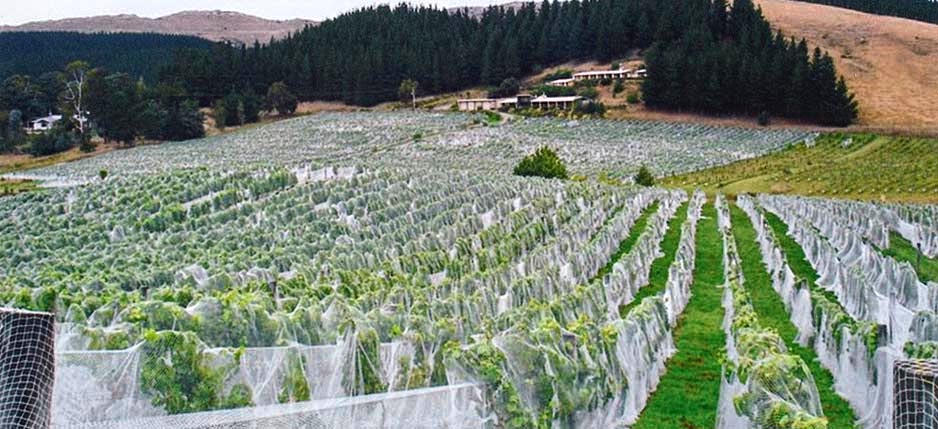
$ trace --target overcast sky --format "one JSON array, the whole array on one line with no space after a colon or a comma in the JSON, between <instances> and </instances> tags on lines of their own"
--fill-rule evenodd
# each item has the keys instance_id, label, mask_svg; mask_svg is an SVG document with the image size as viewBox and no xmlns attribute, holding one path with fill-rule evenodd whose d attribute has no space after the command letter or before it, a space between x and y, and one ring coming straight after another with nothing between
<instances>
[{"instance_id":1,"label":"overcast sky","mask_svg":"<svg viewBox=\"0 0 938 429\"><path fill-rule=\"evenodd\" d=\"M33 21L112 14L134 14L147 17L158 17L185 10L231 10L271 19L303 18L321 20L361 6L390 3L395 4L402 2L398 0L392 2L373 0L169 0L51 0L35 2L16 0L0 0L0 25L15 25ZM409 1L409 3L436 4L442 7L467 6L480 6L506 3L506 0L443 0L425 1Z\"/></svg>"}]
</instances>

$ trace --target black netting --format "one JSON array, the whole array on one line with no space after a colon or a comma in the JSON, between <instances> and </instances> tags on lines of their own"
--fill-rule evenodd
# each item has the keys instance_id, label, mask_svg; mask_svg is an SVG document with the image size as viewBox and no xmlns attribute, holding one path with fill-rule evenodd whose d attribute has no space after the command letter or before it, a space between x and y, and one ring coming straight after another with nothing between
<instances>
[{"instance_id":1,"label":"black netting","mask_svg":"<svg viewBox=\"0 0 938 429\"><path fill-rule=\"evenodd\" d=\"M18 429L44 428L50 425L52 396L54 377L54 322L52 314L0 309L0 427Z\"/></svg>"}]
</instances>

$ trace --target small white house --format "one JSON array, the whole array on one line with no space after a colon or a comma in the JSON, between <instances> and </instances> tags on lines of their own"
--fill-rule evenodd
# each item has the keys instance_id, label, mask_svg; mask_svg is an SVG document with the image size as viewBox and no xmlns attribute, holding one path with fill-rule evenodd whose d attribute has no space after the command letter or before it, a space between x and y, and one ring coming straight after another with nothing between
<instances>
[{"instance_id":1,"label":"small white house","mask_svg":"<svg viewBox=\"0 0 938 429\"><path fill-rule=\"evenodd\" d=\"M560 109L564 110L573 108L580 105L585 99L579 96L559 97L549 97L542 95L536 98L528 94L519 94L518 96L498 99L489 98L483 99L464 99L458 100L459 111L498 110L504 108Z\"/></svg>"},{"instance_id":2,"label":"small white house","mask_svg":"<svg viewBox=\"0 0 938 429\"><path fill-rule=\"evenodd\" d=\"M546 95L542 95L531 100L530 103L533 108L540 109L553 109L568 110L581 105L585 99L580 96L548 97Z\"/></svg>"},{"instance_id":3,"label":"small white house","mask_svg":"<svg viewBox=\"0 0 938 429\"><path fill-rule=\"evenodd\" d=\"M575 81L598 80L610 79L608 80L626 79L631 70L627 69L621 69L619 70L613 70L591 71L581 72L573 74L573 78Z\"/></svg>"},{"instance_id":4,"label":"small white house","mask_svg":"<svg viewBox=\"0 0 938 429\"><path fill-rule=\"evenodd\" d=\"M647 70L643 68L633 71L632 71L628 74L627 78L630 79L642 79L647 78Z\"/></svg>"},{"instance_id":5,"label":"small white house","mask_svg":"<svg viewBox=\"0 0 938 429\"><path fill-rule=\"evenodd\" d=\"M50 115L45 117L35 119L29 122L28 127L29 131L36 132L44 132L52 129L55 123L62 119L62 115Z\"/></svg>"},{"instance_id":6,"label":"small white house","mask_svg":"<svg viewBox=\"0 0 938 429\"><path fill-rule=\"evenodd\" d=\"M563 79L558 79L550 81L548 84L552 86L565 87L571 87L575 85L575 80L572 78L567 78Z\"/></svg>"},{"instance_id":7,"label":"small white house","mask_svg":"<svg viewBox=\"0 0 938 429\"><path fill-rule=\"evenodd\" d=\"M457 100L458 108L461 111L470 111L493 110L497 110L500 106L499 100L488 98L477 98L475 99L461 99Z\"/></svg>"}]
</instances>

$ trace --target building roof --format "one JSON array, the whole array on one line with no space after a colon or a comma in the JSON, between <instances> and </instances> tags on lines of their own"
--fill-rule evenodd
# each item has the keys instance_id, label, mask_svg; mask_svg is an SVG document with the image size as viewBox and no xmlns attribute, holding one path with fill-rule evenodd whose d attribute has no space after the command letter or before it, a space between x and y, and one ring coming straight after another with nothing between
<instances>
[{"instance_id":1,"label":"building roof","mask_svg":"<svg viewBox=\"0 0 938 429\"><path fill-rule=\"evenodd\" d=\"M590 71L575 73L574 76L590 76L610 74L623 74L631 72L631 70L625 69L618 70L614 70L594 71Z\"/></svg>"},{"instance_id":2,"label":"building roof","mask_svg":"<svg viewBox=\"0 0 938 429\"><path fill-rule=\"evenodd\" d=\"M29 121L34 123L43 121L48 122L54 122L58 121L62 119L62 115L52 115L44 117L33 119L35 120Z\"/></svg>"},{"instance_id":3,"label":"building roof","mask_svg":"<svg viewBox=\"0 0 938 429\"><path fill-rule=\"evenodd\" d=\"M496 99L486 98L475 98L473 99L458 99L457 102L492 102L497 101Z\"/></svg>"},{"instance_id":4,"label":"building roof","mask_svg":"<svg viewBox=\"0 0 938 429\"><path fill-rule=\"evenodd\" d=\"M550 81L549 83L554 84L563 83L567 83L572 82L575 80L572 78L565 78L561 79L558 79Z\"/></svg>"},{"instance_id":5,"label":"building roof","mask_svg":"<svg viewBox=\"0 0 938 429\"><path fill-rule=\"evenodd\" d=\"M543 95L536 98L532 99L532 102L572 102L584 99L580 96L572 96L552 97L548 97Z\"/></svg>"}]
</instances>

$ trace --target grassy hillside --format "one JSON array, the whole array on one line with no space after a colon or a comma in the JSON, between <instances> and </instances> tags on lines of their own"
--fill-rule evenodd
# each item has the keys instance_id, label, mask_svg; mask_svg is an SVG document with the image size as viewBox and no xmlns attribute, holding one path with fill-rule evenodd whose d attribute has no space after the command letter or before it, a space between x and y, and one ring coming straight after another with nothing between
<instances>
[{"instance_id":1,"label":"grassy hillside","mask_svg":"<svg viewBox=\"0 0 938 429\"><path fill-rule=\"evenodd\" d=\"M835 7L790 0L755 0L772 26L787 35L799 38L806 38L811 48L818 46L830 52L839 72L843 74L860 105L859 125L872 132L883 131L938 135L938 115L934 114L938 102L938 29L937 25L899 18L871 14Z\"/></svg>"},{"instance_id":2,"label":"grassy hillside","mask_svg":"<svg viewBox=\"0 0 938 429\"><path fill-rule=\"evenodd\" d=\"M843 198L938 203L938 139L880 136L869 134L849 134L833 133L821 135L811 147L802 143L771 155L665 179L663 184L686 188L700 188L709 192L740 193L786 193Z\"/></svg>"}]
</instances>

